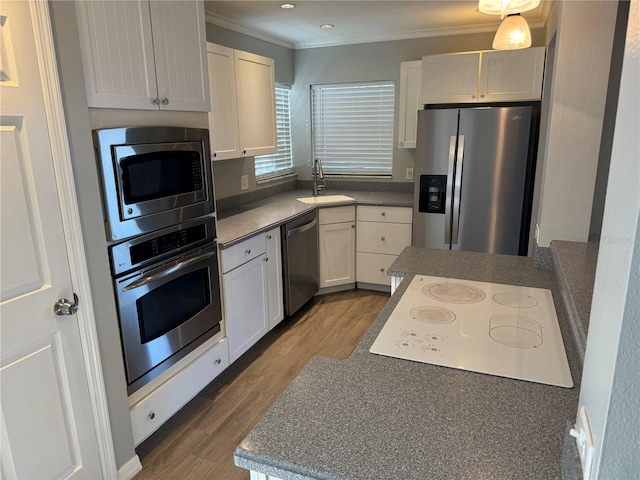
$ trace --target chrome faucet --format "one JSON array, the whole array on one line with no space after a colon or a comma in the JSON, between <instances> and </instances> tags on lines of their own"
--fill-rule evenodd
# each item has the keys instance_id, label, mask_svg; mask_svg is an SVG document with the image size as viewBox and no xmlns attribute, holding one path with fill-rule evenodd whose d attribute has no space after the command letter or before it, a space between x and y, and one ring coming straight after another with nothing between
<instances>
[{"instance_id":1,"label":"chrome faucet","mask_svg":"<svg viewBox=\"0 0 640 480\"><path fill-rule=\"evenodd\" d=\"M314 161L312 169L313 185L313 196L318 196L319 192L326 188L326 184L324 180L324 177L321 160L317 158ZM318 182L320 179L321 183Z\"/></svg>"}]
</instances>

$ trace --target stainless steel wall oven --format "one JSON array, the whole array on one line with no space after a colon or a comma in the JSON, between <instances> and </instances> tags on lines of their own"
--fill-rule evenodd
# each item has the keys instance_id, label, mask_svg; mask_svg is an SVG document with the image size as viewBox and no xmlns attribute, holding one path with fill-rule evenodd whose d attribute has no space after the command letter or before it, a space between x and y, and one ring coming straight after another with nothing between
<instances>
[{"instance_id":1,"label":"stainless steel wall oven","mask_svg":"<svg viewBox=\"0 0 640 480\"><path fill-rule=\"evenodd\" d=\"M129 394L134 393L207 340L217 335L224 336L221 308L212 181L209 154L208 131L200 129L165 127L155 128L145 127L94 131L94 139L98 161L102 169L103 193L111 269L114 285Z\"/></svg>"}]
</instances>

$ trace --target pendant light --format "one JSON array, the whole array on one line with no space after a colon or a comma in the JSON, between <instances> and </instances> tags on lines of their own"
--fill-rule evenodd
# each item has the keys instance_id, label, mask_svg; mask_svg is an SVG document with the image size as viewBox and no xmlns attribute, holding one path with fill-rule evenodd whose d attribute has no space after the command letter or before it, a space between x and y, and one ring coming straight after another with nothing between
<instances>
[{"instance_id":1,"label":"pendant light","mask_svg":"<svg viewBox=\"0 0 640 480\"><path fill-rule=\"evenodd\" d=\"M506 15L525 12L534 9L540 4L540 0L479 0L478 9L482 13L494 15L500 15L503 20Z\"/></svg>"},{"instance_id":2,"label":"pendant light","mask_svg":"<svg viewBox=\"0 0 640 480\"><path fill-rule=\"evenodd\" d=\"M525 19L518 14L507 16L502 22L495 35L492 47L497 50L510 50L527 48L531 46L531 33L528 25Z\"/></svg>"}]
</instances>

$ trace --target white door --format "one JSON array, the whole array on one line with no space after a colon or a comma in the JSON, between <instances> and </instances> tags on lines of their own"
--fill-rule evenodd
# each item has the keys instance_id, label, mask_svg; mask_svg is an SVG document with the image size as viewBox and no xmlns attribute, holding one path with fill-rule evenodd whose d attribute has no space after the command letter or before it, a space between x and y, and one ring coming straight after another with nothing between
<instances>
[{"instance_id":1,"label":"white door","mask_svg":"<svg viewBox=\"0 0 640 480\"><path fill-rule=\"evenodd\" d=\"M44 58L36 54L36 29L32 15L43 15L43 9L34 2L4 1L0 5L0 33L1 37L0 92L2 103L0 114L1 176L1 296L0 300L1 354L0 376L1 388L1 478L39 479L66 478L101 478L102 474L76 315L55 316L52 308L57 299L73 295L59 201L40 73Z\"/></svg>"},{"instance_id":2,"label":"white door","mask_svg":"<svg viewBox=\"0 0 640 480\"><path fill-rule=\"evenodd\" d=\"M356 282L355 261L355 245L356 241L355 228L355 222L344 222L340 223L328 224L319 226L319 243L320 247L319 258L320 288L337 286Z\"/></svg>"}]
</instances>

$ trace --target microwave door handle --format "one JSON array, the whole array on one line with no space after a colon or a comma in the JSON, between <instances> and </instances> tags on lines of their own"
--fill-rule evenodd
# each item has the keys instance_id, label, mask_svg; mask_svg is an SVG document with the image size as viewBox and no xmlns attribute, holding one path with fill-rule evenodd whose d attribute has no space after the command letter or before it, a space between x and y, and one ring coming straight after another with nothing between
<instances>
[{"instance_id":1,"label":"microwave door handle","mask_svg":"<svg viewBox=\"0 0 640 480\"><path fill-rule=\"evenodd\" d=\"M157 273L146 276L129 284L122 289L122 291L127 291L135 289L148 284L154 281L164 278L193 264L199 262L208 258L216 256L216 251L202 255L180 262L179 262L168 268L163 268Z\"/></svg>"}]
</instances>

